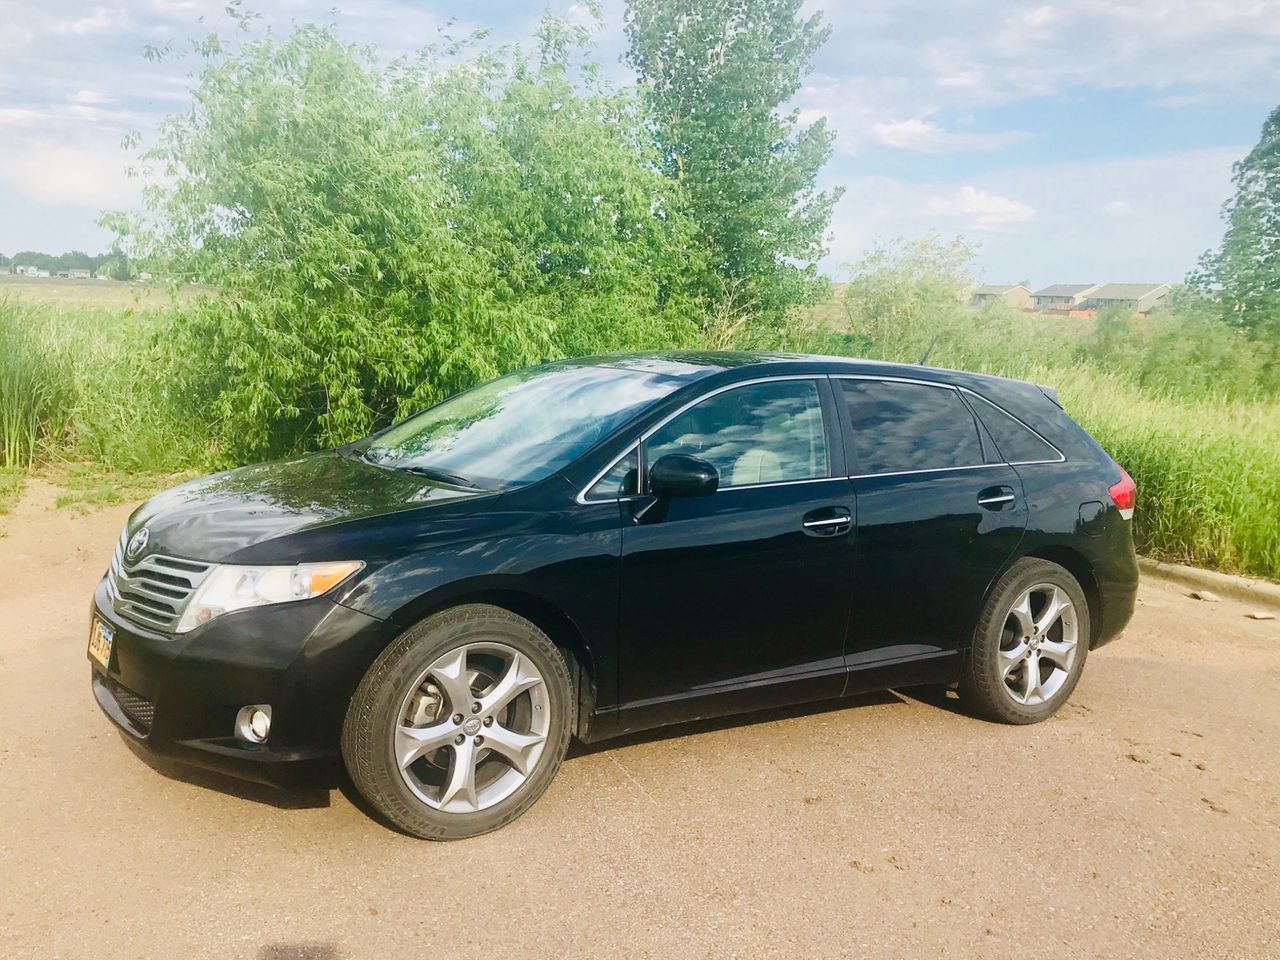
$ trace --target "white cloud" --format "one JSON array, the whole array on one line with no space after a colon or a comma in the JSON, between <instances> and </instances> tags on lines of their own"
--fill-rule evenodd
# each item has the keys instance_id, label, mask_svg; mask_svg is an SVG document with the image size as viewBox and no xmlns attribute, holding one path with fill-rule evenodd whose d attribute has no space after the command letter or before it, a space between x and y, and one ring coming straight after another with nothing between
<instances>
[{"instance_id":1,"label":"white cloud","mask_svg":"<svg viewBox=\"0 0 1280 960\"><path fill-rule=\"evenodd\" d=\"M90 106L112 102L116 99L99 91L87 89L82 89L68 96L68 100L74 104Z\"/></svg>"},{"instance_id":2,"label":"white cloud","mask_svg":"<svg viewBox=\"0 0 1280 960\"><path fill-rule=\"evenodd\" d=\"M917 152L934 154L973 150L978 151L1003 149L1028 138L1030 134L1024 131L1008 131L993 133L980 133L948 131L929 121L920 119L872 123L871 131L873 138L881 145Z\"/></svg>"},{"instance_id":3,"label":"white cloud","mask_svg":"<svg viewBox=\"0 0 1280 960\"><path fill-rule=\"evenodd\" d=\"M101 32L122 26L129 20L126 10L96 7L90 14L61 22L55 28L56 33L84 36Z\"/></svg>"},{"instance_id":4,"label":"white cloud","mask_svg":"<svg viewBox=\"0 0 1280 960\"><path fill-rule=\"evenodd\" d=\"M124 156L110 143L88 143L81 145L64 145L45 140L18 145L7 141L0 149L0 182L6 183L12 193L22 199L50 205L93 205L99 208L115 207L136 202L138 186L126 176Z\"/></svg>"},{"instance_id":5,"label":"white cloud","mask_svg":"<svg viewBox=\"0 0 1280 960\"><path fill-rule=\"evenodd\" d=\"M932 216L944 218L961 218L963 222L962 228L986 231L1032 220L1036 211L1025 203L965 184L954 193L946 196L934 196L929 198L926 204L926 212Z\"/></svg>"},{"instance_id":6,"label":"white cloud","mask_svg":"<svg viewBox=\"0 0 1280 960\"><path fill-rule=\"evenodd\" d=\"M573 3L567 9L564 14L565 19L570 23L579 26L585 26L593 28L597 25L597 21L588 4L584 3Z\"/></svg>"},{"instance_id":7,"label":"white cloud","mask_svg":"<svg viewBox=\"0 0 1280 960\"><path fill-rule=\"evenodd\" d=\"M1256 82L1273 77L1280 62L1280 3L1275 0L1053 0L1030 7L1020 0L958 0L944 5L928 0L866 0L857 4L825 4L826 18L834 24L840 47L831 58L857 64L866 76L917 76L924 88L959 87L995 102L1024 96L1063 93L1076 86L1161 88L1180 83L1202 84L1221 90L1250 90ZM825 6L815 0L806 6L815 10Z\"/></svg>"},{"instance_id":8,"label":"white cloud","mask_svg":"<svg viewBox=\"0 0 1280 960\"><path fill-rule=\"evenodd\" d=\"M810 0L805 11L822 10L835 29L831 42L818 56L817 71L795 100L807 120L825 115L838 134L837 149L854 156L878 141L876 127L936 122L936 116L1033 98L1069 96L1077 90L1148 89L1163 106L1174 108L1200 102L1206 97L1256 97L1259 90L1271 88L1280 72L1280 0L1055 0L1030 7L1018 0L959 0L941 5L932 0L875 0L833 4ZM981 141L952 139L947 150L999 149Z\"/></svg>"}]
</instances>

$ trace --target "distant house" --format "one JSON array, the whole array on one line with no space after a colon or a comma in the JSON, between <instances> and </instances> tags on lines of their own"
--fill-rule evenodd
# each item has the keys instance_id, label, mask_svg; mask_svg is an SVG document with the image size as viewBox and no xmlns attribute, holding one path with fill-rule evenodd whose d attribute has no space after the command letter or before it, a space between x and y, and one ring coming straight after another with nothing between
<instances>
[{"instance_id":1,"label":"distant house","mask_svg":"<svg viewBox=\"0 0 1280 960\"><path fill-rule=\"evenodd\" d=\"M981 285L975 289L970 300L970 306L979 307L989 303L1001 301L1015 308L1029 308L1032 304L1032 293L1026 286L1019 284L1007 284L1003 285Z\"/></svg>"},{"instance_id":2,"label":"distant house","mask_svg":"<svg viewBox=\"0 0 1280 960\"><path fill-rule=\"evenodd\" d=\"M17 265L14 269L15 273L20 276L27 276L34 277L39 273L35 266L23 265Z\"/></svg>"},{"instance_id":3,"label":"distant house","mask_svg":"<svg viewBox=\"0 0 1280 960\"><path fill-rule=\"evenodd\" d=\"M68 271L68 277L71 279L89 279L91 275L91 271L86 268L70 268Z\"/></svg>"},{"instance_id":4,"label":"distant house","mask_svg":"<svg viewBox=\"0 0 1280 960\"><path fill-rule=\"evenodd\" d=\"M1041 310L1083 310L1082 303L1100 287L1096 284L1054 284L1034 292L1034 308Z\"/></svg>"},{"instance_id":5,"label":"distant house","mask_svg":"<svg viewBox=\"0 0 1280 960\"><path fill-rule=\"evenodd\" d=\"M1085 309L1121 308L1144 314L1160 303L1170 291L1168 284L1134 283L1108 283L1100 286L1090 292L1084 303Z\"/></svg>"}]
</instances>

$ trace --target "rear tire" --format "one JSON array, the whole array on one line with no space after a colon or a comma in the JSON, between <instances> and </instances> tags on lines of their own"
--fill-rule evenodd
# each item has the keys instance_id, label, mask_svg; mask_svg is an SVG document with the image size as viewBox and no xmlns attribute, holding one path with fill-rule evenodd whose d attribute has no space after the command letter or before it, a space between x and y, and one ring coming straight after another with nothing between
<instances>
[{"instance_id":1,"label":"rear tire","mask_svg":"<svg viewBox=\"0 0 1280 960\"><path fill-rule=\"evenodd\" d=\"M558 770L570 740L573 697L571 677L562 654L542 631L525 618L496 606L470 603L435 614L401 635L374 661L354 694L345 719L341 741L343 759L355 787L384 818L403 831L424 839L459 839L489 832L519 817L539 798Z\"/></svg>"},{"instance_id":2,"label":"rear tire","mask_svg":"<svg viewBox=\"0 0 1280 960\"><path fill-rule=\"evenodd\" d=\"M1089 609L1084 593L1075 577L1062 566L1043 559L1027 557L1017 560L994 586L980 616L962 671L958 689L962 703L973 712L993 721L1015 724L1035 723L1050 717L1066 702L1078 681L1087 657L1090 633Z\"/></svg>"}]
</instances>

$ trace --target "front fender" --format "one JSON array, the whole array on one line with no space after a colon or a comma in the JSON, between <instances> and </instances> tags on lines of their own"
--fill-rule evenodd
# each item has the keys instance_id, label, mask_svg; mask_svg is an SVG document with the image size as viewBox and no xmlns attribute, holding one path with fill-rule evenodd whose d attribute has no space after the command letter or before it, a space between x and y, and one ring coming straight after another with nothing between
<instances>
[{"instance_id":1,"label":"front fender","mask_svg":"<svg viewBox=\"0 0 1280 960\"><path fill-rule=\"evenodd\" d=\"M618 504L574 504L559 510L489 511L471 535L435 542L374 568L339 598L339 603L406 629L441 608L480 599L500 603L509 596L526 610L543 611L570 624L595 666L601 702L611 702L615 683L621 540Z\"/></svg>"}]
</instances>

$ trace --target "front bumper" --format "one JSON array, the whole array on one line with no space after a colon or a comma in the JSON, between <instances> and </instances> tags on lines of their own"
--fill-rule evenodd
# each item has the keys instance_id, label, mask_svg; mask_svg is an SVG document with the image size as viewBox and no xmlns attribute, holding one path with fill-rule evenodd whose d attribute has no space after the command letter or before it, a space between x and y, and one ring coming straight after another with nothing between
<instances>
[{"instance_id":1,"label":"front bumper","mask_svg":"<svg viewBox=\"0 0 1280 960\"><path fill-rule=\"evenodd\" d=\"M155 754L236 777L279 786L307 785L334 780L338 771L340 730L351 695L372 660L397 631L393 625L322 598L237 611L180 636L152 632L115 614L107 597L105 578L96 589L91 613L112 628L114 638L107 670L91 658L93 695L107 716L138 746ZM266 743L253 744L234 736L236 713L247 704L271 704L273 727Z\"/></svg>"}]
</instances>

